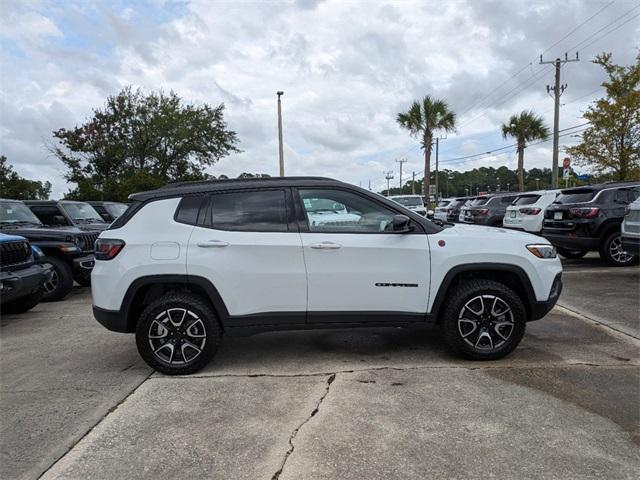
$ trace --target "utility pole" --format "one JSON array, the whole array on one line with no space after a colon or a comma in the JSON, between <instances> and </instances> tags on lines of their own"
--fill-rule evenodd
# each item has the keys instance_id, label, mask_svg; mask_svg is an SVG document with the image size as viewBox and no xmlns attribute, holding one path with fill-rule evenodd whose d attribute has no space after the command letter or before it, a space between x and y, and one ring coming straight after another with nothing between
<instances>
[{"instance_id":1,"label":"utility pole","mask_svg":"<svg viewBox=\"0 0 640 480\"><path fill-rule=\"evenodd\" d=\"M407 160L403 158L404 159L395 159L396 163L399 163L399 180L400 192L402 195L402 186L403 188L402 179L402 165L407 162Z\"/></svg>"},{"instance_id":2,"label":"utility pole","mask_svg":"<svg viewBox=\"0 0 640 480\"><path fill-rule=\"evenodd\" d=\"M282 91L278 91L277 94L278 126L279 148L279 173L280 177L284 177L284 163L283 142L282 121L281 100L281 96L285 93Z\"/></svg>"},{"instance_id":3,"label":"utility pole","mask_svg":"<svg viewBox=\"0 0 640 480\"><path fill-rule=\"evenodd\" d=\"M438 170L439 148L439 137L436 137L436 157L435 178L435 198L436 204L438 201L439 189L438 174Z\"/></svg>"},{"instance_id":4,"label":"utility pole","mask_svg":"<svg viewBox=\"0 0 640 480\"><path fill-rule=\"evenodd\" d=\"M394 178L393 173L392 171L389 171L385 172L385 178L387 181L387 195L386 195L388 198L390 191L390 180Z\"/></svg>"},{"instance_id":5,"label":"utility pole","mask_svg":"<svg viewBox=\"0 0 640 480\"><path fill-rule=\"evenodd\" d=\"M541 54L540 57L540 64L553 64L555 67L555 83L553 87L547 86L547 93L554 92L554 116L553 139L552 179L552 184L551 188L558 188L558 151L559 129L559 120L560 96L566 88L567 84L561 85L560 81L561 69L562 64L570 62L575 62L579 61L579 55L577 51L575 59L568 59L567 53L565 53L564 59L557 58L553 61L543 61Z\"/></svg>"},{"instance_id":6,"label":"utility pole","mask_svg":"<svg viewBox=\"0 0 640 480\"><path fill-rule=\"evenodd\" d=\"M371 191L371 179L369 179L368 182L368 190Z\"/></svg>"},{"instance_id":7,"label":"utility pole","mask_svg":"<svg viewBox=\"0 0 640 480\"><path fill-rule=\"evenodd\" d=\"M415 175L416 175L415 171L413 172L412 173L412 186L411 191L412 189L412 195L415 195Z\"/></svg>"}]
</instances>

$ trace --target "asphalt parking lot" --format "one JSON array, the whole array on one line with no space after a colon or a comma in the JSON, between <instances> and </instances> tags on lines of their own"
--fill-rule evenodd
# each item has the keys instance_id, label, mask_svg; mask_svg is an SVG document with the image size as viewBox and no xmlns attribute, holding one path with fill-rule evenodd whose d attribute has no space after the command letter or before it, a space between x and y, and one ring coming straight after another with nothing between
<instances>
[{"instance_id":1,"label":"asphalt parking lot","mask_svg":"<svg viewBox=\"0 0 640 480\"><path fill-rule=\"evenodd\" d=\"M190 377L167 377L152 373L138 357L133 336L108 332L92 319L89 289L77 288L66 301L39 305L26 315L3 316L0 325L1 406L2 410L0 478L196 478L245 479L534 478L636 478L640 467L640 268L612 269L590 256L580 261L565 261L565 288L559 305L542 321L531 323L520 347L505 360L483 363L467 362L451 356L443 347L436 331L416 329L376 329L273 333L244 338L226 338L214 362L206 370Z\"/></svg>"}]
</instances>

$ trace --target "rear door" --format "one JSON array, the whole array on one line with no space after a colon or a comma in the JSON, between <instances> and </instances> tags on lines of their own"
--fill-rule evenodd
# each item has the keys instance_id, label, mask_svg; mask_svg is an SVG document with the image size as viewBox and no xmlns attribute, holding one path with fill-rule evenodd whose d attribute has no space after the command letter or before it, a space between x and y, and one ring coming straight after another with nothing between
<instances>
[{"instance_id":1,"label":"rear door","mask_svg":"<svg viewBox=\"0 0 640 480\"><path fill-rule=\"evenodd\" d=\"M307 303L306 274L301 241L296 224L289 219L291 193L289 188L229 191L211 194L201 212L189 242L187 260L187 272L210 280L217 289L232 317L230 321L238 320L240 325L268 323L274 318L282 322L299 323L304 322ZM288 315L278 315L278 312L288 312Z\"/></svg>"},{"instance_id":2,"label":"rear door","mask_svg":"<svg viewBox=\"0 0 640 480\"><path fill-rule=\"evenodd\" d=\"M363 314L358 321L396 319L394 314L425 314L427 308L430 274L428 238L417 225L414 233L399 234L391 231L390 223L396 212L356 192L339 189L302 188L293 191L301 216L301 234L308 277L308 317L311 322L324 314L322 321L349 321L354 313Z\"/></svg>"}]
</instances>

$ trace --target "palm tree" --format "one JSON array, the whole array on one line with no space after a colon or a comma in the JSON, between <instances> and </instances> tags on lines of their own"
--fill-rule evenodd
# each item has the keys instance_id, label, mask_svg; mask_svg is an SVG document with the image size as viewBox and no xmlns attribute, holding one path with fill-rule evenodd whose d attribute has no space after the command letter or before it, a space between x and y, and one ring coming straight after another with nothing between
<instances>
[{"instance_id":1,"label":"palm tree","mask_svg":"<svg viewBox=\"0 0 640 480\"><path fill-rule=\"evenodd\" d=\"M541 116L537 116L533 111L522 111L520 114L511 116L508 123L502 125L502 134L504 139L511 137L516 139L518 156L518 178L520 191L524 191L524 151L527 143L536 140L546 140L549 135L549 130Z\"/></svg>"},{"instance_id":2,"label":"palm tree","mask_svg":"<svg viewBox=\"0 0 640 480\"><path fill-rule=\"evenodd\" d=\"M425 160L423 191L426 198L429 199L430 165L431 155L434 137L434 133L440 130L447 132L455 130L456 115L449 108L448 104L442 100L434 99L427 95L422 100L422 102L414 101L409 110L405 113L399 113L397 116L397 121L400 126L408 130L412 136L420 138Z\"/></svg>"}]
</instances>

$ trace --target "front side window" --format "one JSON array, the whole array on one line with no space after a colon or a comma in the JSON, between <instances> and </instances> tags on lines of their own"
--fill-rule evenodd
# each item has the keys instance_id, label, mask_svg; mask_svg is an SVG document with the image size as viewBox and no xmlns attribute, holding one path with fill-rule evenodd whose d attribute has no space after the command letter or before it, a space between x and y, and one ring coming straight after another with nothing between
<instances>
[{"instance_id":1,"label":"front side window","mask_svg":"<svg viewBox=\"0 0 640 480\"><path fill-rule=\"evenodd\" d=\"M237 231L282 232L287 232L288 228L285 195L284 190L265 190L263 191L250 191L215 194L211 196L209 215L209 226L215 229Z\"/></svg>"},{"instance_id":2,"label":"front side window","mask_svg":"<svg viewBox=\"0 0 640 480\"><path fill-rule=\"evenodd\" d=\"M299 193L310 232L335 233L380 233L392 230L392 222L395 212L380 205L362 196L353 193L340 190L300 190Z\"/></svg>"}]
</instances>

